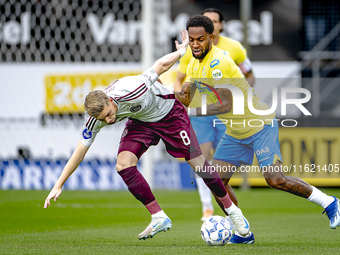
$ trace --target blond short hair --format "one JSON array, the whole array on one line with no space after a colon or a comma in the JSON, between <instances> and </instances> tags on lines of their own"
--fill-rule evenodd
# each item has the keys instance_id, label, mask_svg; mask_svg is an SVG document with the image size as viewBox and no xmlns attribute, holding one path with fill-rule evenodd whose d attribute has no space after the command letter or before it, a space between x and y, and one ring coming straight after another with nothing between
<instances>
[{"instance_id":1,"label":"blond short hair","mask_svg":"<svg viewBox=\"0 0 340 255\"><path fill-rule=\"evenodd\" d=\"M96 90L91 92L86 96L84 106L86 112L92 117L96 117L103 111L104 107L105 106L109 105L110 100L106 93L100 90Z\"/></svg>"}]
</instances>

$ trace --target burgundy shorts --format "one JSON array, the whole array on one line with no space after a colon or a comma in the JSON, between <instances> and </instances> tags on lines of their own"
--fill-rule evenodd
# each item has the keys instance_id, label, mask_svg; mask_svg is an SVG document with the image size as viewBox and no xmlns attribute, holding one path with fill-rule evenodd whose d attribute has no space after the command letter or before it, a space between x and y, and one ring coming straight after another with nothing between
<instances>
[{"instance_id":1,"label":"burgundy shorts","mask_svg":"<svg viewBox=\"0 0 340 255\"><path fill-rule=\"evenodd\" d=\"M157 122L144 122L134 119L129 119L127 122L121 138L118 154L123 151L129 151L135 154L139 159L150 146L158 144L160 139L164 142L167 152L175 158L184 158L187 160L193 159L202 154L195 134L191 126L189 118L183 105L179 100L175 99L174 105L170 112L162 119Z\"/></svg>"}]
</instances>

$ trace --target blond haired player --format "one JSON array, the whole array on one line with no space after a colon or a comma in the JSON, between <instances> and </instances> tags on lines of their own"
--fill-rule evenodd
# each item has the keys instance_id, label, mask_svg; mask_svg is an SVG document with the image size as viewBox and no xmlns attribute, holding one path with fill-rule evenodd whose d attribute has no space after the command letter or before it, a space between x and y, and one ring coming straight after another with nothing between
<instances>
[{"instance_id":1,"label":"blond haired player","mask_svg":"<svg viewBox=\"0 0 340 255\"><path fill-rule=\"evenodd\" d=\"M98 90L90 92L86 97L84 105L85 109L85 120L79 141L76 148L57 181L45 201L44 208L50 206L51 199L57 200L62 191L62 186L83 160L88 150L94 141L100 130L106 126L114 124L128 117L120 142L117 159L116 169L133 196L142 203L151 214L151 223L138 236L139 240L149 238L162 231L166 231L172 227L172 222L162 209L156 200L147 182L137 168L137 164L140 158L149 147L158 144L161 138L169 154L177 158L185 158L189 164L204 180L206 184L224 205L237 228L244 235L248 235L249 227L239 208L232 202L217 172L202 170L211 169L211 165L206 161L200 149L196 136L191 134L192 130L188 116L184 107L175 97L174 93L159 82L158 76L170 69L185 53L188 43L188 36L186 31L181 31L183 44L176 43L177 51L166 55L155 62L153 66L141 75L124 77L118 80L102 91ZM110 143L115 141L107 139Z\"/></svg>"}]
</instances>

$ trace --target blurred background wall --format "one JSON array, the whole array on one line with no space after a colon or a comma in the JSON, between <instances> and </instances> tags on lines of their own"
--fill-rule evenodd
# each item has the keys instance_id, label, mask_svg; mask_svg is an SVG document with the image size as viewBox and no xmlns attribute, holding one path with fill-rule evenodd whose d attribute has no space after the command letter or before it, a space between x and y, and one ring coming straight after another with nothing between
<instances>
[{"instance_id":1,"label":"blurred background wall","mask_svg":"<svg viewBox=\"0 0 340 255\"><path fill-rule=\"evenodd\" d=\"M280 139L285 166L289 167L289 174L307 179L312 184L320 186L340 186L340 138L339 120L340 110L339 61L340 57L339 46L340 23L338 1L272 0L261 1L227 0L220 1L186 0L146 0L80 1L70 0L26 1L0 0L0 189L50 189L53 185L77 143L83 121L83 101L88 91L105 87L121 77L142 73L147 41L152 50L147 57L152 60L174 50L174 41L180 37L179 30L185 27L187 19L209 7L218 8L224 15L224 34L243 43L247 48L256 78L255 89L260 98L271 105L272 88L301 87L310 90L312 98L305 106L313 116L304 116L296 107L288 108L287 115L282 116L278 108L278 119L292 119L298 123L297 127L288 128L281 124ZM119 123L101 131L82 164L66 184L65 189L126 189L114 169L119 140L125 123ZM166 189L193 189L195 185L191 170L182 160L174 159L167 155L162 144L150 149L148 159L153 167L143 168L143 159L141 168L153 188ZM258 186L266 185L259 173L249 173L246 180L242 174L236 174L232 184ZM171 87L176 74L176 66L161 77L164 84ZM241 20L242 6L251 12L245 23ZM149 23L142 19L146 6L150 6ZM151 31L151 37L145 39L146 31Z\"/></svg>"}]
</instances>

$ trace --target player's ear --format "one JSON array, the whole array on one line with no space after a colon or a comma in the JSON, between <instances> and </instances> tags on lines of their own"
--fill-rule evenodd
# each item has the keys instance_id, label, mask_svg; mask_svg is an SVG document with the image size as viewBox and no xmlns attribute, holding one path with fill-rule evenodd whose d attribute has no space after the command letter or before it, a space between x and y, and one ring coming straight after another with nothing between
<instances>
[{"instance_id":1,"label":"player's ear","mask_svg":"<svg viewBox=\"0 0 340 255\"><path fill-rule=\"evenodd\" d=\"M115 105L115 104L112 98L110 96L109 99L110 103Z\"/></svg>"}]
</instances>

